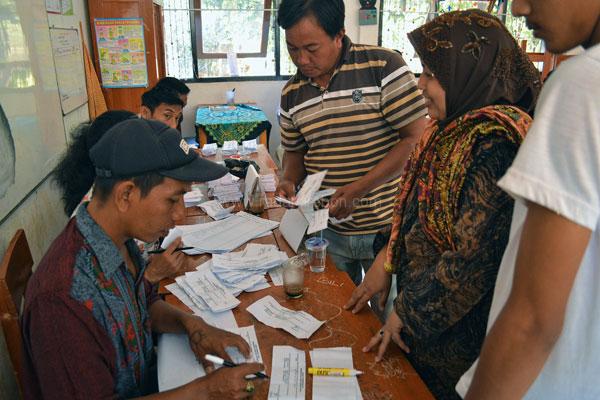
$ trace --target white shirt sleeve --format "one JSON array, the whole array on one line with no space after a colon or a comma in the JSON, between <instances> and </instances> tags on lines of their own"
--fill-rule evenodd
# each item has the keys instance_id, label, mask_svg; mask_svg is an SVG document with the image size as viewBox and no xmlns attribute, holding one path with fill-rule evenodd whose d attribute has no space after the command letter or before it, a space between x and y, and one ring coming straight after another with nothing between
<instances>
[{"instance_id":1,"label":"white shirt sleeve","mask_svg":"<svg viewBox=\"0 0 600 400\"><path fill-rule=\"evenodd\" d=\"M521 147L513 164L498 184L515 198L520 198L543 206L576 223L594 231L600 214L600 60L583 55L577 60L570 60L561 65L545 84L537 106L534 122Z\"/></svg>"}]
</instances>

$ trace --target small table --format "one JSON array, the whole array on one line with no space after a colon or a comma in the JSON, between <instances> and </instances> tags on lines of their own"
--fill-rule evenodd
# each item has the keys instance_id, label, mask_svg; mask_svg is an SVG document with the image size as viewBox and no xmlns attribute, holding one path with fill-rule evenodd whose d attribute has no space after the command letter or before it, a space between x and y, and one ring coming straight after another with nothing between
<instances>
[{"instance_id":1,"label":"small table","mask_svg":"<svg viewBox=\"0 0 600 400\"><path fill-rule=\"evenodd\" d=\"M250 104L238 104L234 105L199 105L197 109L195 126L197 130L197 141L201 147L208 143L216 143L221 147L224 141L235 140L240 143L244 140L248 140L257 138L259 143L268 147L268 142L270 131L272 126L265 114L260 108Z\"/></svg>"}]
</instances>

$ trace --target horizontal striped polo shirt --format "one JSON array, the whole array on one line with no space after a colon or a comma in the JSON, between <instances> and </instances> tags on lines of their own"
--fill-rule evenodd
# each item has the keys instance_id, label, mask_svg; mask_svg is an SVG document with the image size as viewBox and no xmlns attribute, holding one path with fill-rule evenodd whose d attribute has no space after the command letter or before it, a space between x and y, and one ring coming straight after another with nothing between
<instances>
[{"instance_id":1,"label":"horizontal striped polo shirt","mask_svg":"<svg viewBox=\"0 0 600 400\"><path fill-rule=\"evenodd\" d=\"M280 124L282 145L286 151L305 151L304 162L308 175L327 169L328 171L321 188L338 188L358 180L371 170L402 139L399 132L401 128L427 114L424 100L417 86L415 78L398 52L380 47L355 44L346 36L343 40L342 55L339 65L332 77L327 88L322 88L299 71L291 78L282 91ZM348 235L368 234L376 232L391 222L394 200L398 187L398 177L372 190L355 207L352 220L330 227L337 232Z\"/></svg>"}]
</instances>

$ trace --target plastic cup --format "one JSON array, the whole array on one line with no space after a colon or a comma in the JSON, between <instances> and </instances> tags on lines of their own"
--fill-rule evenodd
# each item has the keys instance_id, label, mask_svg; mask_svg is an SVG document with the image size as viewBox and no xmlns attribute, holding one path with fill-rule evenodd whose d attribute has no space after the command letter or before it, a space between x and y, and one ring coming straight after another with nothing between
<instances>
[{"instance_id":1,"label":"plastic cup","mask_svg":"<svg viewBox=\"0 0 600 400\"><path fill-rule=\"evenodd\" d=\"M235 91L233 90L230 90L226 91L226 103L229 105L234 105L235 103Z\"/></svg>"},{"instance_id":2,"label":"plastic cup","mask_svg":"<svg viewBox=\"0 0 600 400\"><path fill-rule=\"evenodd\" d=\"M303 296L304 280L304 268L306 264L306 256L298 255L287 260L282 264L283 272L283 284L286 295L291 298L299 298Z\"/></svg>"},{"instance_id":3,"label":"plastic cup","mask_svg":"<svg viewBox=\"0 0 600 400\"><path fill-rule=\"evenodd\" d=\"M305 241L305 246L308 252L309 263L311 271L319 273L325 270L326 255L326 251L329 244L329 240L318 237L313 237Z\"/></svg>"}]
</instances>

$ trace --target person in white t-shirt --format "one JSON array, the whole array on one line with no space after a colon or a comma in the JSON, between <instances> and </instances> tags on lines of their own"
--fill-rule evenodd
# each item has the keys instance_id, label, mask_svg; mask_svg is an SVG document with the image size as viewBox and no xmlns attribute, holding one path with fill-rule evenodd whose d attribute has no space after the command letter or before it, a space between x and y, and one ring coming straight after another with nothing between
<instances>
[{"instance_id":1,"label":"person in white t-shirt","mask_svg":"<svg viewBox=\"0 0 600 400\"><path fill-rule=\"evenodd\" d=\"M549 51L559 54L582 44L586 52L563 62L545 85L538 102L533 124L512 165L498 184L516 199L509 241L499 272L488 324L488 333L478 362L461 378L456 390L468 399L600 399L600 385L596 383L600 367L600 0L513 0L512 11L515 16L524 16L537 37L544 40Z\"/></svg>"}]
</instances>

